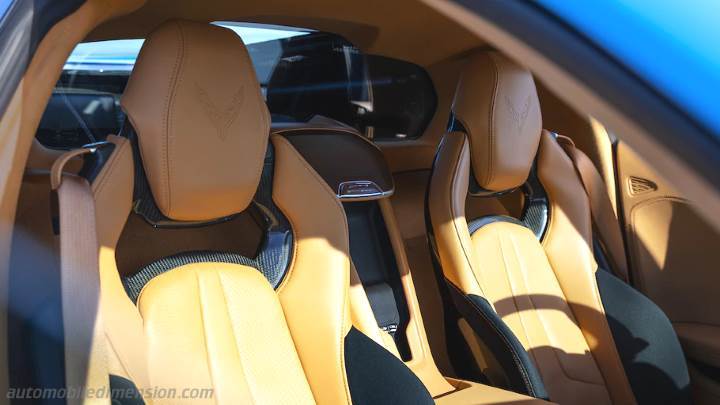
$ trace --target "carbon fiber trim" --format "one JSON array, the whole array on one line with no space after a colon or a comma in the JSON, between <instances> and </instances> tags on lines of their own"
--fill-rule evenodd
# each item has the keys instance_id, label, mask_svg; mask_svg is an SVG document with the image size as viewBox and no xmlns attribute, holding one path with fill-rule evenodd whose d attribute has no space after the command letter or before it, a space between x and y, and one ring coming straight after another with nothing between
<instances>
[{"instance_id":1,"label":"carbon fiber trim","mask_svg":"<svg viewBox=\"0 0 720 405\"><path fill-rule=\"evenodd\" d=\"M522 188L525 195L525 205L521 216L520 221L534 233L539 240L542 240L548 224L550 213L549 204L546 193L537 176L535 167L533 167L527 181Z\"/></svg>"},{"instance_id":2,"label":"carbon fiber trim","mask_svg":"<svg viewBox=\"0 0 720 405\"><path fill-rule=\"evenodd\" d=\"M159 259L143 267L131 276L123 277L123 284L129 297L135 302L144 286L153 278L165 272L186 264L208 262L241 264L255 268L263 274L275 289L280 284L288 268L292 258L293 234L288 220L272 201L272 191L274 168L274 150L272 144L268 144L259 186L249 210L264 229L263 239L254 258L247 257L237 253L207 250L183 252ZM178 228L211 226L230 220L233 216L218 219L211 221L195 222L175 221L164 216L155 203L145 175L137 142L137 135L127 120L123 128L122 135L128 138L132 143L135 163L134 212L155 228Z\"/></svg>"},{"instance_id":3,"label":"carbon fiber trim","mask_svg":"<svg viewBox=\"0 0 720 405\"><path fill-rule=\"evenodd\" d=\"M214 263L223 263L240 264L258 269L275 287L284 276L285 266L289 261L290 255L290 244L278 244L275 249L269 249L261 250L257 258L253 259L234 253L207 251L198 251L186 252L160 259L144 267L131 276L122 279L127 295L136 303L142 289L150 280L168 271L188 264L209 262Z\"/></svg>"}]
</instances>

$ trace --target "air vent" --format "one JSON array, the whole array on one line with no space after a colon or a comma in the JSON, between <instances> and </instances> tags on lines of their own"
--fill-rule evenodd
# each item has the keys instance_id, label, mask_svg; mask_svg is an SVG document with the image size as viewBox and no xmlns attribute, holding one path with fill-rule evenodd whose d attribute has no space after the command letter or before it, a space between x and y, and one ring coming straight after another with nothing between
<instances>
[{"instance_id":1,"label":"air vent","mask_svg":"<svg viewBox=\"0 0 720 405\"><path fill-rule=\"evenodd\" d=\"M657 190L657 185L653 181L646 179L634 176L630 176L628 181L629 185L630 195L636 195L643 194Z\"/></svg>"}]
</instances>

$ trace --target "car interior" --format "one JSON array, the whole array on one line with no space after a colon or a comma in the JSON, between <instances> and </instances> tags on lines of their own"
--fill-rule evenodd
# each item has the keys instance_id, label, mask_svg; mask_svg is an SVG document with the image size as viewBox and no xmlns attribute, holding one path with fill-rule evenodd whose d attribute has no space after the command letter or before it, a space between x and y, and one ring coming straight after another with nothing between
<instances>
[{"instance_id":1,"label":"car interior","mask_svg":"<svg viewBox=\"0 0 720 405\"><path fill-rule=\"evenodd\" d=\"M366 3L155 0L87 0L57 22L40 42L23 81L36 86L8 106L23 105L18 130L33 134L16 144L17 188L7 227L13 238L7 254L7 371L9 388L110 388L114 403L535 404L710 404L720 402L720 325L717 264L720 235L692 201L624 139L535 74L532 66L427 3L405 0ZM66 403L59 399L18 398L16 403Z\"/></svg>"}]
</instances>

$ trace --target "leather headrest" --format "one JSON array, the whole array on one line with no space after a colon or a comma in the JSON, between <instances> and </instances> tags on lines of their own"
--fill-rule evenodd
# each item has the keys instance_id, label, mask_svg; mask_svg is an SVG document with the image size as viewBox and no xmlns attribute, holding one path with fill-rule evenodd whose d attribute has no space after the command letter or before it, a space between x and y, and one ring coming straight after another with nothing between
<instances>
[{"instance_id":1,"label":"leather headrest","mask_svg":"<svg viewBox=\"0 0 720 405\"><path fill-rule=\"evenodd\" d=\"M488 191L505 191L522 185L527 179L537 151L542 127L540 107L535 85L531 73L494 50L476 54L470 57L463 68L453 104L454 118L464 126L469 138L473 174L479 186Z\"/></svg>"},{"instance_id":2,"label":"leather headrest","mask_svg":"<svg viewBox=\"0 0 720 405\"><path fill-rule=\"evenodd\" d=\"M157 206L166 217L176 220L193 221L216 219L242 211L250 204L259 184L269 133L269 114L263 99L253 66L242 40L230 30L209 24L181 21L169 21L157 28L145 41L121 101L124 110L137 133L141 155L147 178Z\"/></svg>"}]
</instances>

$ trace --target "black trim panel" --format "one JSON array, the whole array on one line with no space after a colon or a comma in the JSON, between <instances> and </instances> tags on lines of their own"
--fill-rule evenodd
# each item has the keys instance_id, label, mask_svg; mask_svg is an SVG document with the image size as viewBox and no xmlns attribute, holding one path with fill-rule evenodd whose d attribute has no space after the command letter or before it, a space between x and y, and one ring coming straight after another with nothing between
<instances>
[{"instance_id":1,"label":"black trim panel","mask_svg":"<svg viewBox=\"0 0 720 405\"><path fill-rule=\"evenodd\" d=\"M394 405L429 404L434 404L432 397L420 380L403 362L352 326L345 338L344 345L345 367L351 397L353 404L390 404Z\"/></svg>"},{"instance_id":2,"label":"black trim panel","mask_svg":"<svg viewBox=\"0 0 720 405\"><path fill-rule=\"evenodd\" d=\"M639 404L691 404L690 379L682 349L674 330L669 320L659 307L639 292L606 271L596 271L596 279L601 298L616 347L632 389Z\"/></svg>"}]
</instances>

